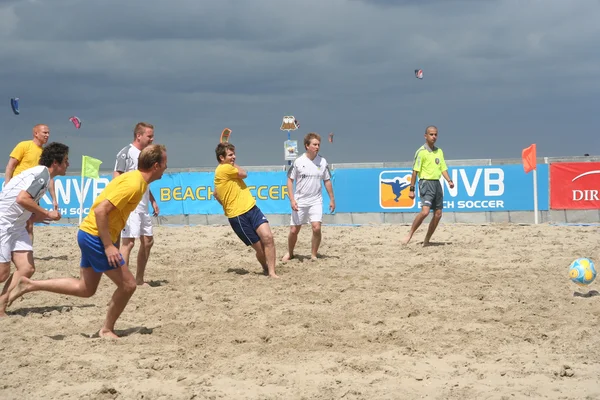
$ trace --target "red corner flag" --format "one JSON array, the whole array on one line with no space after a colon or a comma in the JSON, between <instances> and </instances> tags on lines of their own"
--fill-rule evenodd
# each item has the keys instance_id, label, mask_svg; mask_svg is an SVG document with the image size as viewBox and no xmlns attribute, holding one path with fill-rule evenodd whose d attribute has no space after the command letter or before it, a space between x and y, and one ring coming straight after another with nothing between
<instances>
[{"instance_id":1,"label":"red corner flag","mask_svg":"<svg viewBox=\"0 0 600 400\"><path fill-rule=\"evenodd\" d=\"M525 173L528 173L536 169L536 144L532 144L532 145L522 151L522 160Z\"/></svg>"}]
</instances>

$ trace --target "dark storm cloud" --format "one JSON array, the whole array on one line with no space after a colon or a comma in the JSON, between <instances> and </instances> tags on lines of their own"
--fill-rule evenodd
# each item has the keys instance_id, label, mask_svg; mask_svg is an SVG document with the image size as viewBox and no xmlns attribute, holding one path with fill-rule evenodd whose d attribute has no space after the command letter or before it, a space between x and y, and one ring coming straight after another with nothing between
<instances>
[{"instance_id":1,"label":"dark storm cloud","mask_svg":"<svg viewBox=\"0 0 600 400\"><path fill-rule=\"evenodd\" d=\"M157 137L170 145L170 166L212 165L214 142L222 127L228 124L247 164L282 163L280 147L285 134L278 130L282 115L294 113L302 123L297 139L312 129L323 134L336 130L336 143L322 148L335 162L407 160L421 141L421 130L431 122L440 125L440 138L450 158L517 156L521 142L538 141L541 153L579 152L576 142L563 143L565 129L581 129L583 125L598 124L592 112L585 112L596 100L600 90L598 49L600 7L597 1L458 1L311 0L290 2L272 0L199 2L190 0L144 1L0 1L0 76L2 97L21 96L23 114L16 119L7 108L1 111L3 142L13 145L19 139L27 138L32 124L44 119L61 135L73 141L74 151L98 150L97 157L108 160L130 139L130 130L138 120L148 120L157 126ZM74 113L84 120L84 127L75 135L65 121ZM413 77L415 68L423 68L425 76L421 82ZM364 144L365 135L388 145Z\"/></svg>"}]
</instances>

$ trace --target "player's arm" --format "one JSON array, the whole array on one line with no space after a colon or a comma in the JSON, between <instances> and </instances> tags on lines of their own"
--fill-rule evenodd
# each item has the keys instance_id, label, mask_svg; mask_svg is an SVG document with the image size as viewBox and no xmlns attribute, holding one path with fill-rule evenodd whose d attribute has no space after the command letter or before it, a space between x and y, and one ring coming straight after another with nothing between
<instances>
[{"instance_id":1,"label":"player's arm","mask_svg":"<svg viewBox=\"0 0 600 400\"><path fill-rule=\"evenodd\" d=\"M235 164L232 166L238 170L238 177L241 179L245 179L248 175L247 171L240 167L239 165Z\"/></svg>"},{"instance_id":2,"label":"player's arm","mask_svg":"<svg viewBox=\"0 0 600 400\"><path fill-rule=\"evenodd\" d=\"M409 196L411 199L415 197L415 186L417 182L417 175L418 171L414 170L412 172L409 191Z\"/></svg>"},{"instance_id":3,"label":"player's arm","mask_svg":"<svg viewBox=\"0 0 600 400\"><path fill-rule=\"evenodd\" d=\"M53 205L54 210L58 210L58 204L55 189L55 184L54 179L51 178L49 182L49 190Z\"/></svg>"},{"instance_id":4,"label":"player's arm","mask_svg":"<svg viewBox=\"0 0 600 400\"><path fill-rule=\"evenodd\" d=\"M332 179L329 179L324 181L324 185L330 199L330 203L329 208L330 208L330 212L334 212L335 210L335 200L334 196L333 187L331 180Z\"/></svg>"},{"instance_id":5,"label":"player's arm","mask_svg":"<svg viewBox=\"0 0 600 400\"><path fill-rule=\"evenodd\" d=\"M453 188L454 186L454 184L447 171L448 170L446 170L442 172L443 177L445 178L448 183L450 188Z\"/></svg>"},{"instance_id":6,"label":"player's arm","mask_svg":"<svg viewBox=\"0 0 600 400\"><path fill-rule=\"evenodd\" d=\"M95 217L99 236L105 249L105 253L108 259L109 264L114 267L118 267L121 263L122 258L118 250L112 242L109 229L109 213L117 209L109 200L104 200L94 208Z\"/></svg>"},{"instance_id":7,"label":"player's arm","mask_svg":"<svg viewBox=\"0 0 600 400\"><path fill-rule=\"evenodd\" d=\"M123 171L115 171L117 170L113 171L112 179L113 177L113 179L124 173Z\"/></svg>"},{"instance_id":8,"label":"player's arm","mask_svg":"<svg viewBox=\"0 0 600 400\"><path fill-rule=\"evenodd\" d=\"M149 189L149 197L151 204L153 208L153 216L158 216L160 211L159 208L159 207L151 191Z\"/></svg>"},{"instance_id":9,"label":"player's arm","mask_svg":"<svg viewBox=\"0 0 600 400\"><path fill-rule=\"evenodd\" d=\"M56 221L61 218L60 214L55 210L49 211L41 207L37 203L28 191L22 189L17 196L16 202L22 207L26 210L32 212L33 216L32 217L35 222L41 222L47 220L52 220Z\"/></svg>"},{"instance_id":10,"label":"player's arm","mask_svg":"<svg viewBox=\"0 0 600 400\"><path fill-rule=\"evenodd\" d=\"M295 201L294 192L294 180L289 176L288 175L287 184L287 189L291 207L293 211L298 211L298 205L296 199Z\"/></svg>"},{"instance_id":11,"label":"player's arm","mask_svg":"<svg viewBox=\"0 0 600 400\"><path fill-rule=\"evenodd\" d=\"M19 162L16 158L10 157L5 170L5 184L8 183L13 176L13 174Z\"/></svg>"}]
</instances>

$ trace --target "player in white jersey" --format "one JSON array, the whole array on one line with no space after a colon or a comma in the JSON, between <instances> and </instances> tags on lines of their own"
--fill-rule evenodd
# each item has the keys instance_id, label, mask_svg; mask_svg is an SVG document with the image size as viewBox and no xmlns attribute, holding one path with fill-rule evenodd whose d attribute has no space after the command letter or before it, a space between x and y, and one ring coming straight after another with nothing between
<instances>
[{"instance_id":1,"label":"player in white jersey","mask_svg":"<svg viewBox=\"0 0 600 400\"><path fill-rule=\"evenodd\" d=\"M126 266L129 267L130 254L134 247L136 238L140 238L140 246L138 251L136 275L136 284L142 286L149 286L144 280L145 270L154 241L152 220L149 211L148 204L151 203L153 210L153 216L159 216L159 208L152 193L149 188L144 194L138 206L130 215L125 227L121 233L121 243L120 248ZM134 139L132 143L125 147L118 153L113 174L113 179L123 173L138 169L138 161L141 151L149 145L153 143L154 137L154 129L153 125L143 122L139 122L134 129Z\"/></svg>"},{"instance_id":2,"label":"player in white jersey","mask_svg":"<svg viewBox=\"0 0 600 400\"><path fill-rule=\"evenodd\" d=\"M294 257L294 248L302 225L308 222L312 224L312 232L311 259L316 260L321 238L321 228L323 207L322 186L321 181L323 181L330 199L329 209L332 213L335 209L335 201L329 168L326 160L318 154L320 147L321 139L320 135L311 132L305 136L304 141L306 152L294 161L288 172L287 188L292 211L290 229L288 237L288 251L281 260L287 261Z\"/></svg>"},{"instance_id":3,"label":"player in white jersey","mask_svg":"<svg viewBox=\"0 0 600 400\"><path fill-rule=\"evenodd\" d=\"M51 143L44 148L39 160L39 165L25 170L10 180L0 193L0 282L6 281L0 297L0 317L5 317L8 295L18 281L21 276L31 277L35 271L32 242L26 228L28 222L42 222L57 221L62 217L57 210L48 211L39 206L38 202L48 190L51 180L56 176L65 174L69 165L68 156L69 147L60 143ZM17 270L10 276L10 266L11 259Z\"/></svg>"}]
</instances>

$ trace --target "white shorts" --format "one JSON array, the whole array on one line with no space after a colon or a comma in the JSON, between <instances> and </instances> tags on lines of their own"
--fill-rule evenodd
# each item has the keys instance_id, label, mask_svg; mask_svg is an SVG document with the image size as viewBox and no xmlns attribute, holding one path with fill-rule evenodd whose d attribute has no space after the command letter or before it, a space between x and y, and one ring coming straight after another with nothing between
<instances>
[{"instance_id":1,"label":"white shorts","mask_svg":"<svg viewBox=\"0 0 600 400\"><path fill-rule=\"evenodd\" d=\"M25 228L16 231L10 232L0 229L0 263L6 263L11 261L12 257L12 252L17 251L33 251L31 240Z\"/></svg>"},{"instance_id":2,"label":"white shorts","mask_svg":"<svg viewBox=\"0 0 600 400\"><path fill-rule=\"evenodd\" d=\"M314 204L316 205L302 207L298 207L298 211L292 210L291 217L291 225L299 226L307 223L308 222L322 222L322 204Z\"/></svg>"},{"instance_id":3,"label":"white shorts","mask_svg":"<svg viewBox=\"0 0 600 400\"><path fill-rule=\"evenodd\" d=\"M122 230L121 235L122 238L138 238L141 236L153 236L153 228L151 216L147 213L139 213L134 211L130 215L124 229Z\"/></svg>"}]
</instances>

